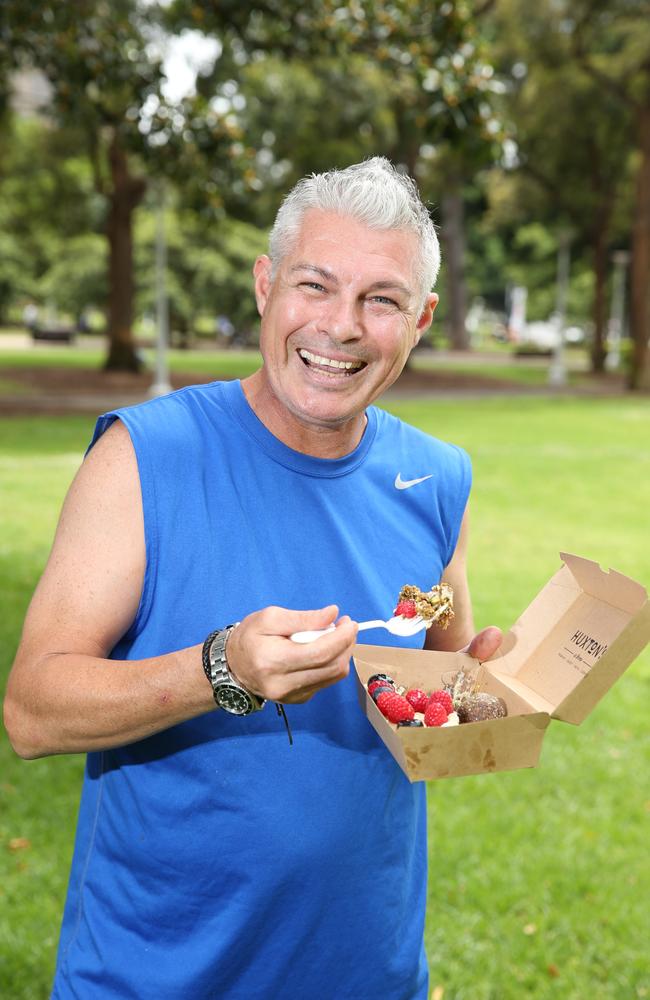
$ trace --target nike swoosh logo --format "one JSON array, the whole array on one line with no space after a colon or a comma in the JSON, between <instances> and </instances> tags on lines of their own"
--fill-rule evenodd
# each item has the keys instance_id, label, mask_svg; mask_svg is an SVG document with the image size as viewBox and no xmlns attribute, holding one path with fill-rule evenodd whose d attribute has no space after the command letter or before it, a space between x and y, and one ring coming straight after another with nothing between
<instances>
[{"instance_id":1,"label":"nike swoosh logo","mask_svg":"<svg viewBox=\"0 0 650 1000\"><path fill-rule=\"evenodd\" d=\"M401 490L408 489L420 483L432 478L432 474L418 478L404 481L401 477L401 473L398 473L395 480L394 485L396 489Z\"/></svg>"}]
</instances>

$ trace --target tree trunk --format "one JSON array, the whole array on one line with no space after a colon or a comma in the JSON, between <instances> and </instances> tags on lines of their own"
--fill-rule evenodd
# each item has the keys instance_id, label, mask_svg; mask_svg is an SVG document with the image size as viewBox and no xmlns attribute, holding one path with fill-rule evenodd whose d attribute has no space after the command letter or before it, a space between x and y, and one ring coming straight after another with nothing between
<instances>
[{"instance_id":1,"label":"tree trunk","mask_svg":"<svg viewBox=\"0 0 650 1000\"><path fill-rule=\"evenodd\" d=\"M638 120L641 161L637 175L632 246L630 321L632 340L632 362L628 386L633 389L650 389L650 353L647 346L650 335L650 103L640 108Z\"/></svg>"},{"instance_id":2,"label":"tree trunk","mask_svg":"<svg viewBox=\"0 0 650 1000\"><path fill-rule=\"evenodd\" d=\"M448 300L447 329L450 345L455 350L468 350L470 346L469 335L466 328L467 298L465 275L465 250L464 209L460 182L451 180L446 186L446 191L441 200L442 228L442 240L445 252L444 259L446 272Z\"/></svg>"},{"instance_id":3,"label":"tree trunk","mask_svg":"<svg viewBox=\"0 0 650 1000\"><path fill-rule=\"evenodd\" d=\"M12 295L12 285L8 280L0 279L0 327L7 325L6 320L7 309Z\"/></svg>"},{"instance_id":4,"label":"tree trunk","mask_svg":"<svg viewBox=\"0 0 650 1000\"><path fill-rule=\"evenodd\" d=\"M139 371L143 365L136 352L132 331L134 290L133 255L133 212L142 199L146 189L146 181L130 175L127 155L120 142L119 135L115 133L110 144L108 155L112 187L109 197L109 210L107 224L107 235L109 243L109 283L108 326L109 352L104 366L106 370Z\"/></svg>"},{"instance_id":5,"label":"tree trunk","mask_svg":"<svg viewBox=\"0 0 650 1000\"><path fill-rule=\"evenodd\" d=\"M601 217L598 227L594 233L593 254L594 281L593 320L594 326L591 353L592 372L600 374L604 370L606 354L606 347L605 343L607 322L606 305L607 253L607 246L608 222Z\"/></svg>"}]
</instances>

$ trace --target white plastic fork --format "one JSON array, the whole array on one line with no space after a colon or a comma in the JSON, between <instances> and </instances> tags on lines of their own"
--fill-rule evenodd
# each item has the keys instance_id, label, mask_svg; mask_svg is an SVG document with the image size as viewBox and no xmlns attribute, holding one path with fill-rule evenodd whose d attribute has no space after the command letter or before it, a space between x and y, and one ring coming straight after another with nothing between
<instances>
[{"instance_id":1,"label":"white plastic fork","mask_svg":"<svg viewBox=\"0 0 650 1000\"><path fill-rule=\"evenodd\" d=\"M411 636L422 630L427 628L430 623L425 621L420 615L413 618L405 618L401 616L394 616L387 620L372 620L359 623L358 631L377 628L384 628L392 634L404 637ZM335 626L333 624L325 629L304 631L293 633L290 637L295 643L309 643L334 630Z\"/></svg>"}]
</instances>

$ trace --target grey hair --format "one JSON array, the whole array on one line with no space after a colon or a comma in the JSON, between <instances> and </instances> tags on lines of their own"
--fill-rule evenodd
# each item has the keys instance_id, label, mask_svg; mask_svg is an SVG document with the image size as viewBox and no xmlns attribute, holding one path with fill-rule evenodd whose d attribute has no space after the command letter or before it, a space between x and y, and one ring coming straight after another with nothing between
<instances>
[{"instance_id":1,"label":"grey hair","mask_svg":"<svg viewBox=\"0 0 650 1000\"><path fill-rule=\"evenodd\" d=\"M415 274L422 307L429 292L435 284L440 265L440 248L435 228L428 211L421 199L415 182L410 176L399 173L386 157L374 157L343 169L309 175L298 182L285 198L277 214L269 239L269 253L274 278L282 260L292 249L298 237L305 213L311 209L350 216L374 229L383 230L402 230L414 232L419 240L419 253L415 263Z\"/></svg>"}]
</instances>

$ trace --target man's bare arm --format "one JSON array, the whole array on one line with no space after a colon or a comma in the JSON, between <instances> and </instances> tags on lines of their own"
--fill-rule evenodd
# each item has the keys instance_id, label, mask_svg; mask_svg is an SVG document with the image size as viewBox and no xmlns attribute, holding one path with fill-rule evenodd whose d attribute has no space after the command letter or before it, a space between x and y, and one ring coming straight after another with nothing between
<instances>
[{"instance_id":1,"label":"man's bare arm","mask_svg":"<svg viewBox=\"0 0 650 1000\"><path fill-rule=\"evenodd\" d=\"M435 624L427 630L424 647L428 649L444 651L456 651L467 648L471 655L479 659L487 659L498 649L502 638L501 632L496 626L488 626L476 635L475 630L467 573L467 562L469 531L469 510L467 506L463 516L457 544L452 558L442 575L442 579L453 587L454 595L454 618L446 630L436 628Z\"/></svg>"},{"instance_id":2,"label":"man's bare arm","mask_svg":"<svg viewBox=\"0 0 650 1000\"><path fill-rule=\"evenodd\" d=\"M201 662L201 645L142 660L120 661L107 658L136 615L146 567L141 495L135 454L126 428L117 420L87 455L66 497L50 557L31 603L7 689L4 708L6 728L15 750L24 757L102 749L132 742L216 708ZM335 631L307 650L284 638L297 629L327 626L336 616L336 607L312 612L291 612L284 609L267 609L247 617L233 635L233 669L254 692L275 700L304 701L317 690L345 676L357 628L344 618Z\"/></svg>"}]
</instances>

